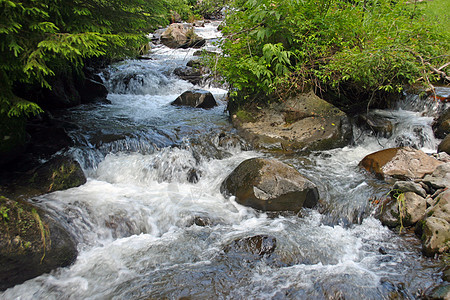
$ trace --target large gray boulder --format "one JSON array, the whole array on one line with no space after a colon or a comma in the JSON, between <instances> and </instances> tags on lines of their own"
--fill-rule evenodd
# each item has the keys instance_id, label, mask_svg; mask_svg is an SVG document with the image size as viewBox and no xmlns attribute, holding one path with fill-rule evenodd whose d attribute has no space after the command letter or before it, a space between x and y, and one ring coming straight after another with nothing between
<instances>
[{"instance_id":1,"label":"large gray boulder","mask_svg":"<svg viewBox=\"0 0 450 300\"><path fill-rule=\"evenodd\" d=\"M352 135L352 131L349 120L346 114L333 105L318 97L312 92L301 94L286 100L279 103L274 103L268 107L262 107L257 109L239 110L232 114L232 121L241 136L252 144L254 147L277 151L282 150L286 151L311 150L322 150L340 147L347 145Z\"/></svg>"},{"instance_id":2,"label":"large gray boulder","mask_svg":"<svg viewBox=\"0 0 450 300\"><path fill-rule=\"evenodd\" d=\"M15 285L48 272L56 268L70 265L76 259L77 253L76 245L70 234L59 224L46 213L40 209L24 201L14 201L0 195L0 290L4 290Z\"/></svg>"},{"instance_id":3,"label":"large gray boulder","mask_svg":"<svg viewBox=\"0 0 450 300\"><path fill-rule=\"evenodd\" d=\"M173 101L170 105L181 106L188 106L190 107L207 109L217 106L217 103L212 94L209 91L197 89L192 91L187 91L182 94Z\"/></svg>"},{"instance_id":4,"label":"large gray boulder","mask_svg":"<svg viewBox=\"0 0 450 300\"><path fill-rule=\"evenodd\" d=\"M417 179L422 178L427 174L433 173L436 168L443 163L419 150L408 147L401 147L399 148L392 148L386 149L370 154L363 158L359 165L368 171L375 174L377 177L384 178L392 177L404 180L407 179Z\"/></svg>"},{"instance_id":5,"label":"large gray boulder","mask_svg":"<svg viewBox=\"0 0 450 300\"><path fill-rule=\"evenodd\" d=\"M177 48L188 48L192 47L195 48L199 48L203 46L206 41L195 33L192 25L186 25L179 23L173 23L163 33L160 38L161 42L168 47L176 49Z\"/></svg>"},{"instance_id":6,"label":"large gray boulder","mask_svg":"<svg viewBox=\"0 0 450 300\"><path fill-rule=\"evenodd\" d=\"M310 208L314 207L318 202L319 197L318 190L315 184L302 175L295 169L283 163L273 159L258 158L254 158L242 162L224 181L221 186L221 192L226 195L232 195L236 197L236 201L240 204L264 211L289 211L298 212L302 207Z\"/></svg>"}]
</instances>

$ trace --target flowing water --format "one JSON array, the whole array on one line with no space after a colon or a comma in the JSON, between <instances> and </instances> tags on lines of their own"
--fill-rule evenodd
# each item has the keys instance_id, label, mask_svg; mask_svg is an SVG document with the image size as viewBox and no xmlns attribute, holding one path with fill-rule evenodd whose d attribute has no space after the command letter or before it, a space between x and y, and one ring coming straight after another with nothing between
<instances>
[{"instance_id":1,"label":"flowing water","mask_svg":"<svg viewBox=\"0 0 450 300\"><path fill-rule=\"evenodd\" d=\"M274 217L237 204L233 198L226 198L219 193L220 182L244 159L270 155L250 150L231 128L225 109L225 90L207 87L220 103L218 107L208 110L174 107L169 103L194 85L173 76L172 71L193 58L193 49L173 50L157 44L145 60L130 60L114 65L103 74L107 82L111 104L84 106L72 110L64 118L76 124L70 134L78 145L69 152L81 162L89 181L82 186L37 197L33 201L53 214L74 236L78 243L79 255L74 264L43 275L0 293L1 299L156 299L163 298L224 299L415 299L424 290L440 282L439 264L421 256L420 243L412 234L399 235L384 227L370 215L370 199L383 197L390 187L361 171L357 165L364 156L380 149L406 143L430 152L436 150L436 143L431 130L432 115L405 104L396 109L375 112L389 118L396 126L390 138L372 136L355 128L355 142L352 146L306 155L278 155L277 158L292 165L318 185L323 204L322 210L304 210L299 216L285 215ZM255 235L268 235L276 238L276 249L272 255L256 258L223 250L234 240ZM197 32L208 38L217 38L216 24L209 24ZM197 219L206 220L208 226L198 226Z\"/></svg>"}]
</instances>

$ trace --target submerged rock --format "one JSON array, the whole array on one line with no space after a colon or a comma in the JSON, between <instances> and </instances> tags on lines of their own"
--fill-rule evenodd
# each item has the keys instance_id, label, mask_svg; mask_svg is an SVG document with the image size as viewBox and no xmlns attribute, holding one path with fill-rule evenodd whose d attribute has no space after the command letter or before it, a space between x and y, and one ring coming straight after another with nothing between
<instances>
[{"instance_id":1,"label":"submerged rock","mask_svg":"<svg viewBox=\"0 0 450 300\"><path fill-rule=\"evenodd\" d=\"M363 158L359 165L361 167L381 178L391 177L401 179L413 179L422 178L427 174L431 174L437 167L443 163L428 155L422 151L407 147L402 147L400 148L392 148L386 149L370 154Z\"/></svg>"},{"instance_id":2,"label":"submerged rock","mask_svg":"<svg viewBox=\"0 0 450 300\"><path fill-rule=\"evenodd\" d=\"M226 195L231 195L236 196L236 201L240 204L264 211L291 211L298 212L302 207L310 208L314 207L318 202L319 197L318 190L315 184L303 176L295 169L274 159L254 158L242 162L224 181L221 186L221 192Z\"/></svg>"},{"instance_id":3,"label":"submerged rock","mask_svg":"<svg viewBox=\"0 0 450 300\"><path fill-rule=\"evenodd\" d=\"M345 146L349 141L351 137L352 131L348 117L338 108L316 96L313 92L296 96L280 103L273 104L269 107L256 110L246 111L237 111L232 116L233 125L237 128L239 133L255 147L270 150L322 150Z\"/></svg>"},{"instance_id":4,"label":"submerged rock","mask_svg":"<svg viewBox=\"0 0 450 300\"><path fill-rule=\"evenodd\" d=\"M16 201L0 196L0 286L0 290L4 290L15 285L48 272L56 268L70 265L76 259L77 253L76 245L69 233L42 210L24 201Z\"/></svg>"},{"instance_id":5,"label":"submerged rock","mask_svg":"<svg viewBox=\"0 0 450 300\"><path fill-rule=\"evenodd\" d=\"M180 106L188 106L190 107L207 109L217 106L217 103L212 94L209 91L197 89L192 91L187 91L180 95L176 100L171 103L171 105Z\"/></svg>"},{"instance_id":6,"label":"submerged rock","mask_svg":"<svg viewBox=\"0 0 450 300\"><path fill-rule=\"evenodd\" d=\"M192 47L197 48L202 47L206 42L206 40L200 37L194 33L194 28L190 25L186 26L182 24L178 23L173 23L163 32L160 38L161 43L165 45L170 48L188 48Z\"/></svg>"},{"instance_id":7,"label":"submerged rock","mask_svg":"<svg viewBox=\"0 0 450 300\"><path fill-rule=\"evenodd\" d=\"M244 253L258 256L269 255L275 251L277 243L276 242L276 238L271 236L265 235L258 235L250 237L235 240L224 248L224 253Z\"/></svg>"}]
</instances>

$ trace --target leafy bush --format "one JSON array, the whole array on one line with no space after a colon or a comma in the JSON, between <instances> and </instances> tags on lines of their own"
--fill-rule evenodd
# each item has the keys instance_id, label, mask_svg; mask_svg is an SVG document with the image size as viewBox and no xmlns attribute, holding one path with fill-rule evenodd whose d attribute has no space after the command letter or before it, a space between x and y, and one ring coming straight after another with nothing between
<instances>
[{"instance_id":1,"label":"leafy bush","mask_svg":"<svg viewBox=\"0 0 450 300\"><path fill-rule=\"evenodd\" d=\"M328 88L337 94L352 91L354 96L379 92L394 93L401 91L404 84L414 83L420 78L425 82L434 81L439 79L429 66L439 67L448 60L450 35L446 31L440 32L438 27L423 16L421 8L415 5L386 0L235 0L233 8L227 18L223 30L224 38L221 43L223 54L215 66L234 89L234 95L242 101L252 101L269 96L279 98L313 87L321 89Z\"/></svg>"}]
</instances>

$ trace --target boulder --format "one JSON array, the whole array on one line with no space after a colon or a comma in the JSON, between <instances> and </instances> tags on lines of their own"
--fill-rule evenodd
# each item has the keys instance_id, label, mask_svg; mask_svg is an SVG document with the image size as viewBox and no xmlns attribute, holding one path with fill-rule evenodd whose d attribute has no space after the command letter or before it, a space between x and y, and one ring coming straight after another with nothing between
<instances>
[{"instance_id":1,"label":"boulder","mask_svg":"<svg viewBox=\"0 0 450 300\"><path fill-rule=\"evenodd\" d=\"M436 137L443 139L444 138L449 134L450 134L450 108L446 108L448 109L440 116L437 119L433 124L433 127Z\"/></svg>"},{"instance_id":2,"label":"boulder","mask_svg":"<svg viewBox=\"0 0 450 300\"><path fill-rule=\"evenodd\" d=\"M180 106L188 106L190 107L207 109L217 106L217 103L213 95L209 91L196 89L198 90L187 91L180 95L176 100L171 103L171 105Z\"/></svg>"},{"instance_id":3,"label":"boulder","mask_svg":"<svg viewBox=\"0 0 450 300\"><path fill-rule=\"evenodd\" d=\"M264 211L289 211L298 212L302 207L310 208L314 207L318 202L319 197L318 190L315 184L303 176L295 169L274 159L254 158L242 162L224 181L221 186L221 192L225 195L232 195L236 197L236 201L240 204Z\"/></svg>"},{"instance_id":4,"label":"boulder","mask_svg":"<svg viewBox=\"0 0 450 300\"><path fill-rule=\"evenodd\" d=\"M448 252L450 248L450 224L445 220L440 218L434 217L428 217L423 222L421 230L421 236L423 247L423 252L428 256L432 256L437 253L441 253Z\"/></svg>"},{"instance_id":5,"label":"boulder","mask_svg":"<svg viewBox=\"0 0 450 300\"><path fill-rule=\"evenodd\" d=\"M77 254L77 250L75 242L67 231L42 210L24 201L16 201L0 196L0 290L4 290L15 285L48 272L56 268L70 265L76 258Z\"/></svg>"},{"instance_id":6,"label":"boulder","mask_svg":"<svg viewBox=\"0 0 450 300\"><path fill-rule=\"evenodd\" d=\"M433 188L434 189L449 188L450 186L450 164L448 161L447 163L443 163L437 166L433 173L425 176L422 181L423 182L428 186Z\"/></svg>"},{"instance_id":7,"label":"boulder","mask_svg":"<svg viewBox=\"0 0 450 300\"><path fill-rule=\"evenodd\" d=\"M10 194L15 195L22 195L26 197L30 197L79 186L86 183L86 178L78 162L72 158L63 156L57 156L33 170L23 174L11 188Z\"/></svg>"},{"instance_id":8,"label":"boulder","mask_svg":"<svg viewBox=\"0 0 450 300\"><path fill-rule=\"evenodd\" d=\"M426 199L427 193L421 184L410 181L397 181L394 185L392 189L394 190L398 190L404 193L407 192L413 192Z\"/></svg>"},{"instance_id":9,"label":"boulder","mask_svg":"<svg viewBox=\"0 0 450 300\"><path fill-rule=\"evenodd\" d=\"M370 154L363 158L359 165L361 167L381 178L386 178L391 177L404 180L407 179L415 179L422 178L427 174L431 174L440 165L444 163L429 156L421 150L417 150L409 147L401 147L399 148L392 148L386 149Z\"/></svg>"},{"instance_id":10,"label":"boulder","mask_svg":"<svg viewBox=\"0 0 450 300\"><path fill-rule=\"evenodd\" d=\"M193 27L190 25L185 25L178 23L173 23L165 30L160 39L163 44L170 48L191 48L189 47L199 48L203 46L206 41L202 38L195 34Z\"/></svg>"},{"instance_id":11,"label":"boulder","mask_svg":"<svg viewBox=\"0 0 450 300\"><path fill-rule=\"evenodd\" d=\"M82 103L103 102L107 102L106 98L108 94L108 91L101 78L97 75L92 75L92 78L87 78L80 83L77 87Z\"/></svg>"},{"instance_id":12,"label":"boulder","mask_svg":"<svg viewBox=\"0 0 450 300\"><path fill-rule=\"evenodd\" d=\"M450 223L450 190L445 190L445 191L438 195L436 198L435 204L431 207L428 208L426 212L426 216L430 217L431 216L439 218L445 220Z\"/></svg>"},{"instance_id":13,"label":"boulder","mask_svg":"<svg viewBox=\"0 0 450 300\"><path fill-rule=\"evenodd\" d=\"M330 149L347 145L352 135L352 131L349 120L343 112L331 104L319 98L312 92L293 97L280 103L274 103L267 107L249 109L248 111L238 110L232 114L232 122L242 137L251 143L253 147L279 151L280 150L288 151L307 150L321 150Z\"/></svg>"},{"instance_id":14,"label":"boulder","mask_svg":"<svg viewBox=\"0 0 450 300\"><path fill-rule=\"evenodd\" d=\"M189 66L184 66L186 67L179 67L175 69L174 69L173 73L180 78L189 82L195 85L200 83L202 80L202 74L200 70Z\"/></svg>"},{"instance_id":15,"label":"boulder","mask_svg":"<svg viewBox=\"0 0 450 300\"><path fill-rule=\"evenodd\" d=\"M423 299L434 300L446 300L450 299L450 283L441 283L440 285L434 286L426 291L425 296Z\"/></svg>"},{"instance_id":16,"label":"boulder","mask_svg":"<svg viewBox=\"0 0 450 300\"><path fill-rule=\"evenodd\" d=\"M393 125L392 122L381 116L373 113L368 113L370 114L365 114L359 115L357 119L359 125L372 131L375 133L384 137L390 137L392 134L393 129Z\"/></svg>"},{"instance_id":17,"label":"boulder","mask_svg":"<svg viewBox=\"0 0 450 300\"><path fill-rule=\"evenodd\" d=\"M450 154L450 134L447 134L445 138L442 140L438 146L438 152L444 152L448 154Z\"/></svg>"},{"instance_id":18,"label":"boulder","mask_svg":"<svg viewBox=\"0 0 450 300\"><path fill-rule=\"evenodd\" d=\"M406 227L410 226L415 224L422 219L425 213L427 204L425 199L415 193L411 192L406 192L402 194L401 198L393 199L390 200L381 207L381 211L379 214L379 218L381 222L385 225L389 227L397 227L402 225Z\"/></svg>"},{"instance_id":19,"label":"boulder","mask_svg":"<svg viewBox=\"0 0 450 300\"><path fill-rule=\"evenodd\" d=\"M235 240L224 248L224 253L243 253L257 256L270 255L275 251L276 247L276 238L271 236L265 235L255 235L257 236L248 237Z\"/></svg>"}]
</instances>

